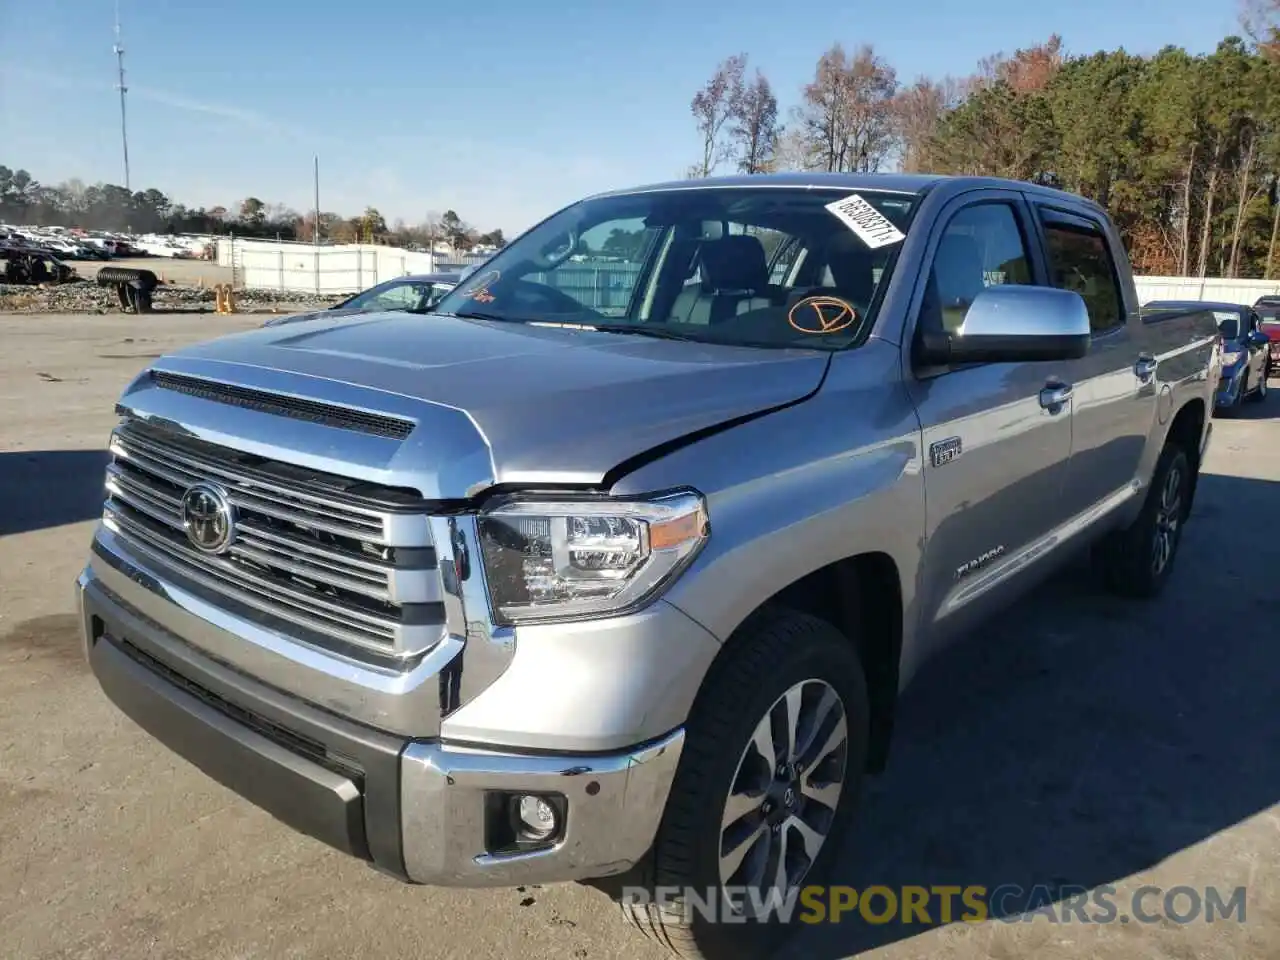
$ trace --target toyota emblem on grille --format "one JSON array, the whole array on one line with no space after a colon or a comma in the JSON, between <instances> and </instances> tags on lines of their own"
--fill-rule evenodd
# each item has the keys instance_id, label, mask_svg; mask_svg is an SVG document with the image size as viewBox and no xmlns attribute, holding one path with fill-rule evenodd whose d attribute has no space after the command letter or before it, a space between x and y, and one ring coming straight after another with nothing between
<instances>
[{"instance_id":1,"label":"toyota emblem on grille","mask_svg":"<svg viewBox=\"0 0 1280 960\"><path fill-rule=\"evenodd\" d=\"M192 486L185 491L181 503L181 512L183 527L190 542L199 550L209 553L220 553L229 546L235 534L235 518L233 508L224 492L214 485L201 483Z\"/></svg>"}]
</instances>

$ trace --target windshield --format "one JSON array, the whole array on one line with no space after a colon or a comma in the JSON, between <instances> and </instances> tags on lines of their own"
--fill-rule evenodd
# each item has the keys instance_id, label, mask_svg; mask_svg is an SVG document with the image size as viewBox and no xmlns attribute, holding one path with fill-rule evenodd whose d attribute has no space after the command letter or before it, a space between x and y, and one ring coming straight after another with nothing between
<instances>
[{"instance_id":1,"label":"windshield","mask_svg":"<svg viewBox=\"0 0 1280 960\"><path fill-rule=\"evenodd\" d=\"M1232 340L1240 338L1241 322L1239 314L1227 311L1214 311L1214 316L1218 323L1220 332L1225 339Z\"/></svg>"},{"instance_id":2,"label":"windshield","mask_svg":"<svg viewBox=\"0 0 1280 960\"><path fill-rule=\"evenodd\" d=\"M337 305L344 309L356 309L373 311L398 310L417 310L429 308L446 292L452 288L448 285L417 280L398 279L379 284Z\"/></svg>"},{"instance_id":3,"label":"windshield","mask_svg":"<svg viewBox=\"0 0 1280 960\"><path fill-rule=\"evenodd\" d=\"M438 311L499 321L586 325L609 331L752 346L838 349L858 341L870 327L913 213L916 196L870 190L776 187L699 187L600 197L567 208L514 241L439 303Z\"/></svg>"}]
</instances>

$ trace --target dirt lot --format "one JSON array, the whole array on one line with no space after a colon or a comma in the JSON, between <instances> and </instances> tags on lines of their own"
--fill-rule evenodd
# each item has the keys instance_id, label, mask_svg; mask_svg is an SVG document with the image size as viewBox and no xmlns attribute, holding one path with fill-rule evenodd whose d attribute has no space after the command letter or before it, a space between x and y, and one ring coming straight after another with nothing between
<instances>
[{"instance_id":1,"label":"dirt lot","mask_svg":"<svg viewBox=\"0 0 1280 960\"><path fill-rule=\"evenodd\" d=\"M866 925L857 920L804 930L791 955L821 960L860 954L882 959L1231 960L1280 956L1280 694L1280 594L1280 395L1236 421L1221 420L1172 589L1161 604L1135 606L1100 596L1081 573L1064 576L926 672L903 705L890 772L873 783L836 880L846 884L1118 885L1120 903L1140 885L1248 888L1246 921L1100 925L1002 922L932 928ZM662 954L622 928L604 895L578 886L477 892L403 887L275 823L148 739L101 696L78 656L70 591L93 529L114 397L149 358L186 341L253 325L256 317L0 317L0 757L0 955L24 958L142 958L414 957L657 958Z\"/></svg>"}]
</instances>

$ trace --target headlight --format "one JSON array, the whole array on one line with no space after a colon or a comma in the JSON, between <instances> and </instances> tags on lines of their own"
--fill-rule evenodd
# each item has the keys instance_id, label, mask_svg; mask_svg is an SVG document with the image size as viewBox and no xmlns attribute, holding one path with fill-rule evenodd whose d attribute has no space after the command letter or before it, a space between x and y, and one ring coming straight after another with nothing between
<instances>
[{"instance_id":1,"label":"headlight","mask_svg":"<svg viewBox=\"0 0 1280 960\"><path fill-rule=\"evenodd\" d=\"M515 499L482 513L478 520L479 539L495 620L503 624L616 614L641 605L667 584L692 560L710 533L703 497L690 491L641 500L629 501Z\"/></svg>"},{"instance_id":2,"label":"headlight","mask_svg":"<svg viewBox=\"0 0 1280 960\"><path fill-rule=\"evenodd\" d=\"M1223 366L1229 366L1239 361L1243 354L1243 351L1224 351L1221 356L1221 361Z\"/></svg>"}]
</instances>

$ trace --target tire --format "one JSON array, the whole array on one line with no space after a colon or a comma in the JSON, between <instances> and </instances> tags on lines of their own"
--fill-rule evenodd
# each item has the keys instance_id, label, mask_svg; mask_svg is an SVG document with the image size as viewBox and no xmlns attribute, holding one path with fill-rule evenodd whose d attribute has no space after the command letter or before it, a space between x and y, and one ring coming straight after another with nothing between
<instances>
[{"instance_id":1,"label":"tire","mask_svg":"<svg viewBox=\"0 0 1280 960\"><path fill-rule=\"evenodd\" d=\"M1141 513L1129 527L1111 535L1097 546L1095 556L1107 586L1117 594L1139 599L1153 599L1162 592L1173 569L1183 528L1188 518L1194 477L1191 461L1181 446L1168 442L1159 457Z\"/></svg>"},{"instance_id":2,"label":"tire","mask_svg":"<svg viewBox=\"0 0 1280 960\"><path fill-rule=\"evenodd\" d=\"M688 722L682 757L652 851L638 879L650 893L667 888L690 888L707 901L722 900L721 848L725 836L752 835L738 850L749 850L740 869L748 872L758 862L774 877L771 861L760 862L784 840L791 855L801 858L805 847L798 826L770 829L760 808L748 811L725 831L723 824L731 792L743 803L734 814L750 807L743 789L750 780L762 785L765 767L753 735L767 717L785 715L788 693L800 687L800 742L836 739L823 731L837 728L839 720L806 724L805 717L835 694L844 712L846 744L800 775L799 781L777 776L765 797L774 797L773 819L797 811L809 824L827 822L826 836L803 875L791 874L793 886L823 883L854 811L867 757L869 710L865 676L852 642L827 622L797 611L763 610L741 628L743 633L708 677ZM676 955L694 960L770 957L791 929L776 916L723 922L699 914L694 908L624 900L621 907L628 921ZM832 808L820 804L801 789L781 792L783 784L801 782L810 793L842 768L843 782ZM803 759L811 760L822 751L814 746ZM777 727L771 739L780 739Z\"/></svg>"}]
</instances>

